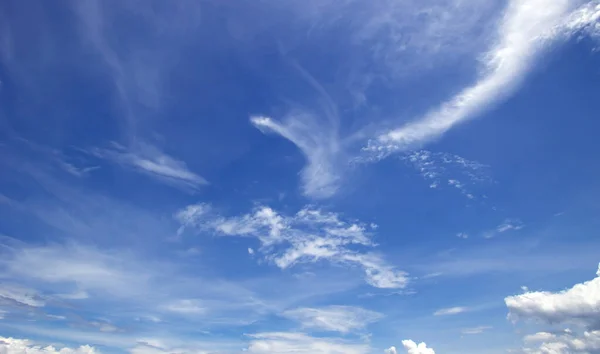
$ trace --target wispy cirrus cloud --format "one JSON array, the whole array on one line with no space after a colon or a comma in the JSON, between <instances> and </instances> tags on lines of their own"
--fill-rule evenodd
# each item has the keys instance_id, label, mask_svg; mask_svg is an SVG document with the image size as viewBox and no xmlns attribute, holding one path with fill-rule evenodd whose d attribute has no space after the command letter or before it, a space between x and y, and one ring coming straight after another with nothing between
<instances>
[{"instance_id":1,"label":"wispy cirrus cloud","mask_svg":"<svg viewBox=\"0 0 600 354\"><path fill-rule=\"evenodd\" d=\"M188 190L196 190L201 186L209 183L201 176L191 171L185 163L170 156L153 146L146 144L137 144L134 148L129 149L117 143L113 142L110 148L94 148L87 151L95 156L134 170L144 174L161 182Z\"/></svg>"},{"instance_id":2,"label":"wispy cirrus cloud","mask_svg":"<svg viewBox=\"0 0 600 354\"><path fill-rule=\"evenodd\" d=\"M366 275L365 279L370 285L380 288L404 288L408 282L407 274L390 265L379 255L368 251L376 245L372 238L373 226L356 221L344 221L339 214L309 207L305 207L292 216L283 215L266 206L257 207L252 213L231 217L223 217L207 204L190 205L176 213L175 217L181 224L178 234L182 233L187 229L212 232L222 236L256 237L262 245L259 251L265 255L266 259L283 269L289 268L297 264L308 264L323 261L328 261L334 264L354 265L362 268Z\"/></svg>"},{"instance_id":3,"label":"wispy cirrus cloud","mask_svg":"<svg viewBox=\"0 0 600 354\"><path fill-rule=\"evenodd\" d=\"M359 307L347 306L329 306L318 308L298 308L284 311L282 315L285 317L300 323L302 327L319 330L330 331L345 333L363 329L369 324L377 321L384 317L382 314L374 311L364 309Z\"/></svg>"},{"instance_id":4,"label":"wispy cirrus cloud","mask_svg":"<svg viewBox=\"0 0 600 354\"><path fill-rule=\"evenodd\" d=\"M510 1L498 28L496 38L491 48L482 57L481 77L472 85L465 88L438 108L431 111L422 118L409 123L399 128L391 130L370 141L365 151L379 159L394 152L412 149L439 137L454 126L476 116L493 105L504 99L513 92L523 79L539 55L554 40L564 34L569 34L596 24L597 18L594 13L594 6L589 4L581 8L577 8L577 1L561 0L550 3L543 0Z\"/></svg>"}]
</instances>

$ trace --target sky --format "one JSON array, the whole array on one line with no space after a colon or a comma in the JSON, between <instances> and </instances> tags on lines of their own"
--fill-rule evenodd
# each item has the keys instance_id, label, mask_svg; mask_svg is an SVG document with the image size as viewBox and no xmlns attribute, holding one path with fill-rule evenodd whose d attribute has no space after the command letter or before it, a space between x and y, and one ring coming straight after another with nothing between
<instances>
[{"instance_id":1,"label":"sky","mask_svg":"<svg viewBox=\"0 0 600 354\"><path fill-rule=\"evenodd\" d=\"M4 0L0 4L0 354L156 354L308 353L313 354L487 354L506 353L541 354L600 353L600 190L600 131L600 1L568 0L237 0L54 1Z\"/></svg>"}]
</instances>

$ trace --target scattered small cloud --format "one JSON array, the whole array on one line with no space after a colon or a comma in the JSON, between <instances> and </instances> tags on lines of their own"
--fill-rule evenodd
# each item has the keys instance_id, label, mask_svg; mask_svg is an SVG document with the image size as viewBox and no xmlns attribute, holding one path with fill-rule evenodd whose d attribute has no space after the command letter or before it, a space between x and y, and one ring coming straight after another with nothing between
<instances>
[{"instance_id":1,"label":"scattered small cloud","mask_svg":"<svg viewBox=\"0 0 600 354\"><path fill-rule=\"evenodd\" d=\"M389 348L384 350L384 354L397 354L397 351L395 347L393 346Z\"/></svg>"},{"instance_id":2,"label":"scattered small cloud","mask_svg":"<svg viewBox=\"0 0 600 354\"><path fill-rule=\"evenodd\" d=\"M482 333L485 331L492 329L492 327L490 326L477 326L479 327L466 328L462 329L461 332L462 334L469 335L481 334Z\"/></svg>"},{"instance_id":3,"label":"scattered small cloud","mask_svg":"<svg viewBox=\"0 0 600 354\"><path fill-rule=\"evenodd\" d=\"M369 324L377 321L383 318L383 314L358 307L346 306L330 306L319 308L299 308L285 311L282 315L287 318L299 322L303 328L308 328L326 331L331 331L345 333L363 329Z\"/></svg>"},{"instance_id":4,"label":"scattered small cloud","mask_svg":"<svg viewBox=\"0 0 600 354\"><path fill-rule=\"evenodd\" d=\"M448 308L440 309L434 312L434 316L441 316L454 315L462 313L468 311L468 308L464 307L450 307L452 308Z\"/></svg>"},{"instance_id":5,"label":"scattered small cloud","mask_svg":"<svg viewBox=\"0 0 600 354\"><path fill-rule=\"evenodd\" d=\"M516 219L506 219L503 223L497 226L496 230L498 233L502 233L508 231L516 231L521 229L525 226L524 225L520 220Z\"/></svg>"},{"instance_id":6,"label":"scattered small cloud","mask_svg":"<svg viewBox=\"0 0 600 354\"><path fill-rule=\"evenodd\" d=\"M513 218L508 218L498 225L492 230L485 231L483 234L483 237L488 239L493 238L503 233L515 231L519 231L525 227L525 224L521 220Z\"/></svg>"},{"instance_id":7,"label":"scattered small cloud","mask_svg":"<svg viewBox=\"0 0 600 354\"><path fill-rule=\"evenodd\" d=\"M204 306L203 306L201 301L196 299L184 299L180 300L174 301L164 306L164 310L174 313L182 315L188 315L192 316L205 314L208 309Z\"/></svg>"},{"instance_id":8,"label":"scattered small cloud","mask_svg":"<svg viewBox=\"0 0 600 354\"><path fill-rule=\"evenodd\" d=\"M457 237L462 239L466 239L470 237L469 236L467 233L463 232L460 232L456 234Z\"/></svg>"},{"instance_id":9,"label":"scattered small cloud","mask_svg":"<svg viewBox=\"0 0 600 354\"><path fill-rule=\"evenodd\" d=\"M435 352L432 348L428 348L426 343L422 342L417 344L417 343L411 340L403 340L402 343L407 353L408 354L435 354Z\"/></svg>"}]
</instances>

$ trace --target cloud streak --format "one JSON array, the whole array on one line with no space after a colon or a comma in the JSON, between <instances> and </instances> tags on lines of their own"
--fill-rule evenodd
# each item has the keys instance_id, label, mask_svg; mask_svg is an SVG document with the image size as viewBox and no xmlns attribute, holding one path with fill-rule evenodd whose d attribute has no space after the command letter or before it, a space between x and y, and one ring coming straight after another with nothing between
<instances>
[{"instance_id":1,"label":"cloud streak","mask_svg":"<svg viewBox=\"0 0 600 354\"><path fill-rule=\"evenodd\" d=\"M298 322L305 328L309 328L327 331L346 333L357 330L362 330L369 324L377 321L384 316L380 313L357 307L347 306L330 306L321 308L299 308L285 311L282 316Z\"/></svg>"},{"instance_id":2,"label":"cloud streak","mask_svg":"<svg viewBox=\"0 0 600 354\"><path fill-rule=\"evenodd\" d=\"M454 126L473 118L488 108L504 99L513 92L523 79L541 52L559 35L566 32L571 33L577 29L585 28L597 20L588 7L574 10L574 1L560 0L549 2L542 0L512 1L509 5L499 25L495 42L491 48L482 58L483 63L482 74L474 84L462 90L452 98L420 119L384 133L370 141L364 150L373 155L375 159L381 159L394 152L412 149L439 137Z\"/></svg>"},{"instance_id":3,"label":"cloud streak","mask_svg":"<svg viewBox=\"0 0 600 354\"><path fill-rule=\"evenodd\" d=\"M107 160L138 172L142 173L163 183L189 190L196 190L200 187L209 184L203 177L191 171L185 163L170 156L153 146L145 144L138 144L136 149L127 149L118 143L113 143L111 148L94 148L88 151L95 156Z\"/></svg>"}]
</instances>

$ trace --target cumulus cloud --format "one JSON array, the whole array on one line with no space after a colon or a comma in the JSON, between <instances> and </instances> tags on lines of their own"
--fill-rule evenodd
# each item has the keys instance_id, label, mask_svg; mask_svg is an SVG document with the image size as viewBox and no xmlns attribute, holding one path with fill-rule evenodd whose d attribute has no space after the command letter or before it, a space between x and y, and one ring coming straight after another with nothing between
<instances>
[{"instance_id":1,"label":"cumulus cloud","mask_svg":"<svg viewBox=\"0 0 600 354\"><path fill-rule=\"evenodd\" d=\"M384 350L384 354L397 354L397 351L395 347L393 346L389 348Z\"/></svg>"},{"instance_id":2,"label":"cumulus cloud","mask_svg":"<svg viewBox=\"0 0 600 354\"><path fill-rule=\"evenodd\" d=\"M98 148L90 149L89 152L95 156L134 170L144 174L161 182L188 190L195 190L208 183L204 178L190 170L185 162L176 159L159 150L158 148L147 144L138 144L133 148L128 149L118 143L113 143L111 148Z\"/></svg>"},{"instance_id":3,"label":"cumulus cloud","mask_svg":"<svg viewBox=\"0 0 600 354\"><path fill-rule=\"evenodd\" d=\"M595 353L600 351L600 265L596 279L577 284L571 288L556 292L540 291L531 292L526 290L524 294L506 297L505 302L509 312L509 318L513 320L533 320L549 325L567 324L576 326L577 330L567 330L559 332L538 332L524 337L527 347L523 348L526 353L537 354Z\"/></svg>"},{"instance_id":4,"label":"cumulus cloud","mask_svg":"<svg viewBox=\"0 0 600 354\"><path fill-rule=\"evenodd\" d=\"M384 316L380 313L364 309L359 307L345 306L329 306L320 308L300 308L284 311L283 316L298 322L304 327L328 331L332 331L344 333L363 329L369 324L377 321Z\"/></svg>"},{"instance_id":5,"label":"cumulus cloud","mask_svg":"<svg viewBox=\"0 0 600 354\"><path fill-rule=\"evenodd\" d=\"M600 331L586 331L579 335L569 331L565 331L560 333L539 332L535 334L526 336L524 339L528 346L523 349L526 354L574 354L578 353L585 354L600 353ZM536 347L529 347L532 345L536 345Z\"/></svg>"},{"instance_id":6,"label":"cumulus cloud","mask_svg":"<svg viewBox=\"0 0 600 354\"><path fill-rule=\"evenodd\" d=\"M514 320L523 319L530 319L540 321L548 324L571 323L582 325L592 329L598 329L600 325L600 268L596 278L576 285L570 288L558 292L538 291L530 292L505 298L505 302L509 312L509 317Z\"/></svg>"},{"instance_id":7,"label":"cumulus cloud","mask_svg":"<svg viewBox=\"0 0 600 354\"><path fill-rule=\"evenodd\" d=\"M99 354L100 352L93 347L86 345L81 346L78 348L70 348L66 347L58 348L50 345L48 346L43 346L37 345L30 340L0 337L0 353L5 354Z\"/></svg>"},{"instance_id":8,"label":"cumulus cloud","mask_svg":"<svg viewBox=\"0 0 600 354\"><path fill-rule=\"evenodd\" d=\"M593 24L597 19L589 5L583 8L589 11L575 8L575 1L563 0L548 2L544 0L531 0L523 1L513 0L509 4L498 26L497 37L489 51L482 56L483 67L479 79L472 85L465 88L438 108L429 112L422 118L382 134L378 138L371 140L365 150L373 154L377 159L383 158L391 153L415 148L422 144L437 138L456 125L474 117L492 105L506 98L521 82L540 53L559 35L573 32L572 27L584 28Z\"/></svg>"},{"instance_id":9,"label":"cumulus cloud","mask_svg":"<svg viewBox=\"0 0 600 354\"><path fill-rule=\"evenodd\" d=\"M302 333L286 332L272 332L268 333L261 333L249 335L251 340L245 352L261 354L286 353L300 353L323 354L366 354L370 352L370 348L366 344L352 343L336 339L318 337L320 338L312 337Z\"/></svg>"},{"instance_id":10,"label":"cumulus cloud","mask_svg":"<svg viewBox=\"0 0 600 354\"><path fill-rule=\"evenodd\" d=\"M432 349L427 347L426 343L422 342L418 344L411 340L403 340L402 343L404 347L407 352L407 354L435 354L435 351Z\"/></svg>"},{"instance_id":11,"label":"cumulus cloud","mask_svg":"<svg viewBox=\"0 0 600 354\"><path fill-rule=\"evenodd\" d=\"M280 268L285 269L301 263L313 263L326 260L335 264L343 264L359 266L365 271L365 280L371 285L380 288L404 288L408 282L407 274L395 269L380 256L368 251L377 245L372 240L374 225L369 225L356 221L344 221L338 214L309 207L305 207L294 215L283 215L266 206L259 206L251 213L230 217L220 216L209 204L195 204L187 207L176 213L175 218L182 224L177 233L182 234L186 229L192 228L199 231L212 232L222 236L231 236L254 237L260 240L262 246L258 251L262 252L266 258Z\"/></svg>"}]
</instances>

